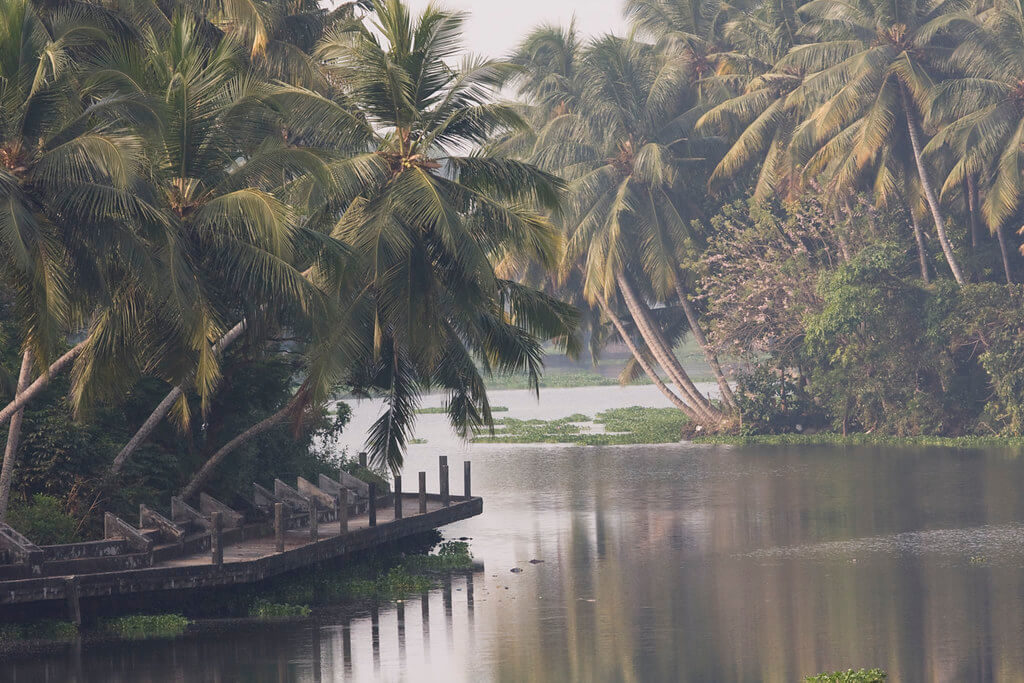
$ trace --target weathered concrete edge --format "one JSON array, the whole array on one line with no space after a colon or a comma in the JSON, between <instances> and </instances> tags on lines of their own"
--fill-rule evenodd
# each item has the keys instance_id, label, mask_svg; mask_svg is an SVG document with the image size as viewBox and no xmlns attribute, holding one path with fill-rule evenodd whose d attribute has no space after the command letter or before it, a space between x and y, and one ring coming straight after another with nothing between
<instances>
[{"instance_id":1,"label":"weathered concrete edge","mask_svg":"<svg viewBox=\"0 0 1024 683\"><path fill-rule=\"evenodd\" d=\"M121 571L79 575L79 596L83 598L240 585L254 583L321 562L364 550L481 514L483 510L483 499L475 497L467 501L453 502L449 507L368 528L358 529L341 536L333 536L280 553L248 561L225 562L222 566L204 565L173 567L156 567ZM0 581L0 605L25 604L65 599L66 576Z\"/></svg>"}]
</instances>

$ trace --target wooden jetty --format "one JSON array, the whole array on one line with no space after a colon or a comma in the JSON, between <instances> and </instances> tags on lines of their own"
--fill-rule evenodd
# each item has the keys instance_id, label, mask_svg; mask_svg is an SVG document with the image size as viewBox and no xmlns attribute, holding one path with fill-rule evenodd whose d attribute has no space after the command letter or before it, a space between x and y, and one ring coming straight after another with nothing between
<instances>
[{"instance_id":1,"label":"wooden jetty","mask_svg":"<svg viewBox=\"0 0 1024 683\"><path fill-rule=\"evenodd\" d=\"M109 513L105 514L105 540L39 547L9 526L0 523L0 609L63 604L70 621L82 623L81 600L137 596L251 584L324 561L340 558L483 513L482 499L471 495L470 462L464 462L464 495L451 496L449 489L447 457L440 457L440 493L427 494L424 472L419 473L419 491L405 494L400 476L395 478L393 492L380 496L373 486L340 471L336 479L322 475L315 484L300 477L294 487L275 479L273 490L253 483L253 509L242 513L205 494L200 494L198 509L179 499L171 499L170 518L142 505L137 527Z\"/></svg>"}]
</instances>

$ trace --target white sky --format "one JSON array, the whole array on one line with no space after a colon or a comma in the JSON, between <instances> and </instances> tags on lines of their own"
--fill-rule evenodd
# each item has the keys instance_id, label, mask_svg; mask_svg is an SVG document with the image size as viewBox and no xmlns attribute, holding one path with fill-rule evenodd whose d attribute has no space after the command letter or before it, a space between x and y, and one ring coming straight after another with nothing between
<instances>
[{"instance_id":1,"label":"white sky","mask_svg":"<svg viewBox=\"0 0 1024 683\"><path fill-rule=\"evenodd\" d=\"M466 30L465 47L472 53L497 57L503 56L510 52L533 27L544 23L567 24L575 14L578 27L584 36L598 35L609 32L624 34L627 27L622 17L623 0L440 0L437 4L449 9L470 11ZM430 0L406 0L411 9L417 12L428 5Z\"/></svg>"}]
</instances>

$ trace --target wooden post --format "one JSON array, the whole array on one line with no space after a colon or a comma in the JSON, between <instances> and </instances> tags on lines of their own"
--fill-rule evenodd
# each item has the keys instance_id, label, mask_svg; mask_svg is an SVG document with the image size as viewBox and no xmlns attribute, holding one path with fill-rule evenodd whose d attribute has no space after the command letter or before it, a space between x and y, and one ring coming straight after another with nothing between
<instances>
[{"instance_id":1,"label":"wooden post","mask_svg":"<svg viewBox=\"0 0 1024 683\"><path fill-rule=\"evenodd\" d=\"M338 508L339 534L345 534L348 530L348 490L342 487L338 497Z\"/></svg>"},{"instance_id":2,"label":"wooden post","mask_svg":"<svg viewBox=\"0 0 1024 683\"><path fill-rule=\"evenodd\" d=\"M316 501L313 497L308 498L309 522L309 538L314 542L318 542L318 511Z\"/></svg>"},{"instance_id":3,"label":"wooden post","mask_svg":"<svg viewBox=\"0 0 1024 683\"><path fill-rule=\"evenodd\" d=\"M211 532L211 550L212 564L219 566L223 566L223 550L222 541L223 519L223 513L219 512L212 512L211 519L213 524L213 528Z\"/></svg>"},{"instance_id":4,"label":"wooden post","mask_svg":"<svg viewBox=\"0 0 1024 683\"><path fill-rule=\"evenodd\" d=\"M464 496L467 501L471 499L472 496L471 491L471 461L464 461Z\"/></svg>"},{"instance_id":5,"label":"wooden post","mask_svg":"<svg viewBox=\"0 0 1024 683\"><path fill-rule=\"evenodd\" d=\"M283 503L274 503L274 518L275 546L276 552L284 552L284 507Z\"/></svg>"},{"instance_id":6,"label":"wooden post","mask_svg":"<svg viewBox=\"0 0 1024 683\"><path fill-rule=\"evenodd\" d=\"M450 496L449 468L447 464L442 465L441 493L442 499L442 504L446 507L450 506L451 501Z\"/></svg>"},{"instance_id":7,"label":"wooden post","mask_svg":"<svg viewBox=\"0 0 1024 683\"><path fill-rule=\"evenodd\" d=\"M403 516L402 501L402 476L394 476L394 519L401 519Z\"/></svg>"},{"instance_id":8,"label":"wooden post","mask_svg":"<svg viewBox=\"0 0 1024 683\"><path fill-rule=\"evenodd\" d=\"M65 581L65 593L68 615L68 620L77 626L81 626L82 622L82 616L80 604L79 577L75 576L70 576Z\"/></svg>"},{"instance_id":9,"label":"wooden post","mask_svg":"<svg viewBox=\"0 0 1024 683\"><path fill-rule=\"evenodd\" d=\"M360 467L367 468L368 461L366 452L358 452L358 460Z\"/></svg>"},{"instance_id":10,"label":"wooden post","mask_svg":"<svg viewBox=\"0 0 1024 683\"><path fill-rule=\"evenodd\" d=\"M449 476L448 475L448 460L447 456L439 456L439 493L441 496L443 505L448 506L449 502L447 496Z\"/></svg>"},{"instance_id":11,"label":"wooden post","mask_svg":"<svg viewBox=\"0 0 1024 683\"><path fill-rule=\"evenodd\" d=\"M426 471L420 471L418 475L419 481L419 514L426 514L427 510L426 487Z\"/></svg>"},{"instance_id":12,"label":"wooden post","mask_svg":"<svg viewBox=\"0 0 1024 683\"><path fill-rule=\"evenodd\" d=\"M373 483L369 483L369 501L368 506L369 526L376 526L376 485Z\"/></svg>"}]
</instances>

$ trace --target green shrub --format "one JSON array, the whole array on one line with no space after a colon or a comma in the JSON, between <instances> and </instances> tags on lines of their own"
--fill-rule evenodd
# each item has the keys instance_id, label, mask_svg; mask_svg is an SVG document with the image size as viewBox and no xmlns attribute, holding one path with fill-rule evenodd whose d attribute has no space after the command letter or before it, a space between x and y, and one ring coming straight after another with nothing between
<instances>
[{"instance_id":1,"label":"green shrub","mask_svg":"<svg viewBox=\"0 0 1024 683\"><path fill-rule=\"evenodd\" d=\"M813 676L809 676L804 679L805 683L882 683L887 678L887 674L883 670L875 668L868 670L862 669L855 671L851 669L844 671L840 671L829 673L824 673Z\"/></svg>"},{"instance_id":2,"label":"green shrub","mask_svg":"<svg viewBox=\"0 0 1024 683\"><path fill-rule=\"evenodd\" d=\"M8 524L38 545L50 545L74 542L78 540L76 520L66 513L60 500L52 496L41 494L35 494L30 503L13 506L8 514Z\"/></svg>"},{"instance_id":3,"label":"green shrub","mask_svg":"<svg viewBox=\"0 0 1024 683\"><path fill-rule=\"evenodd\" d=\"M274 603L264 599L257 599L250 608L249 614L251 617L264 618L297 617L305 617L310 615L311 611L310 607L302 605L278 603Z\"/></svg>"},{"instance_id":4,"label":"green shrub","mask_svg":"<svg viewBox=\"0 0 1024 683\"><path fill-rule=\"evenodd\" d=\"M133 615L101 620L100 629L105 632L125 639L138 640L153 638L172 638L183 634L190 622L183 616L176 614L160 614L158 615Z\"/></svg>"}]
</instances>

